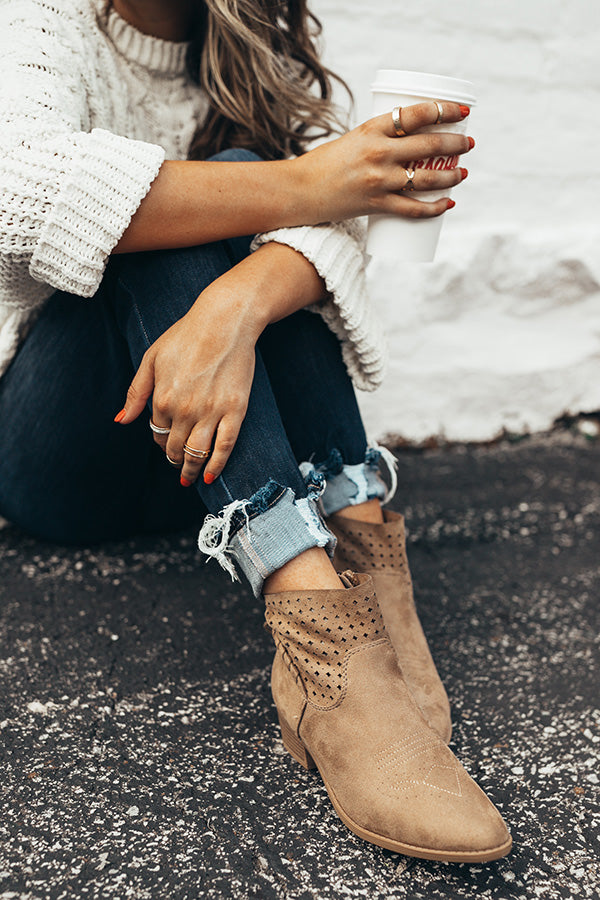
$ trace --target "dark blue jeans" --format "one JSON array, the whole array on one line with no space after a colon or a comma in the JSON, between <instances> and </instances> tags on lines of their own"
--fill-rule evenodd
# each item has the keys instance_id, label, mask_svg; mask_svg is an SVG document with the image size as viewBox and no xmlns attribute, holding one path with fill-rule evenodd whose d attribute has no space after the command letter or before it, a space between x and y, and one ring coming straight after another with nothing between
<instances>
[{"instance_id":1,"label":"dark blue jeans","mask_svg":"<svg viewBox=\"0 0 600 900\"><path fill-rule=\"evenodd\" d=\"M91 301L59 292L50 298L0 384L0 514L35 536L66 543L86 543L121 538L140 532L173 530L202 523L207 511L220 519L204 534L203 549L224 561L224 552L231 552L257 591L268 573L310 546L331 546L330 534L319 519L314 502L328 477L338 506L363 500L356 481L343 473L365 465L371 496L381 496L380 481L372 474L376 460L368 458L365 434L351 382L342 361L339 342L317 314L303 310L267 328L257 344L255 372L248 409L236 445L221 477L208 487L200 478L194 488L181 488L178 472L167 463L148 426L149 412L127 427L115 425L112 418L122 406L129 383L146 349L189 309L203 289L248 253L250 239L241 238L191 248L111 257L100 289ZM254 554L253 537L261 557L248 568L244 557ZM289 534L283 524L299 511L300 515ZM311 459L316 468L301 470L299 464ZM220 158L248 158L241 150Z\"/></svg>"}]
</instances>

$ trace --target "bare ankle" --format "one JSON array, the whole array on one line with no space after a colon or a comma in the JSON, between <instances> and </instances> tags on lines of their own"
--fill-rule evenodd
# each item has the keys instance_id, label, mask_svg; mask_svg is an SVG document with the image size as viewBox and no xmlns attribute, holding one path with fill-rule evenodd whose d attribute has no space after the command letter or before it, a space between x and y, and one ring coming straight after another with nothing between
<instances>
[{"instance_id":1,"label":"bare ankle","mask_svg":"<svg viewBox=\"0 0 600 900\"><path fill-rule=\"evenodd\" d=\"M363 503L346 507L338 511L337 515L363 522L380 523L384 522L383 510L380 501L376 498Z\"/></svg>"},{"instance_id":2,"label":"bare ankle","mask_svg":"<svg viewBox=\"0 0 600 900\"><path fill-rule=\"evenodd\" d=\"M340 588L342 584L325 550L320 548L311 548L288 562L281 568L268 577L264 584L263 590L264 594L276 593L284 591L334 589Z\"/></svg>"}]
</instances>

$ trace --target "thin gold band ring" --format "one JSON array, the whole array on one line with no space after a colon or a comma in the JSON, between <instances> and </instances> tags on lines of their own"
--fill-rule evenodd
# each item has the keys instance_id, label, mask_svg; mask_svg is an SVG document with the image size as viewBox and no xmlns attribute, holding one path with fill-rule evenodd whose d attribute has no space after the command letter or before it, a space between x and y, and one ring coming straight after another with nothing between
<instances>
[{"instance_id":1,"label":"thin gold band ring","mask_svg":"<svg viewBox=\"0 0 600 900\"><path fill-rule=\"evenodd\" d=\"M184 452L194 458L199 459L207 459L210 455L210 450L202 450L191 447L186 443L184 443L183 448Z\"/></svg>"}]
</instances>

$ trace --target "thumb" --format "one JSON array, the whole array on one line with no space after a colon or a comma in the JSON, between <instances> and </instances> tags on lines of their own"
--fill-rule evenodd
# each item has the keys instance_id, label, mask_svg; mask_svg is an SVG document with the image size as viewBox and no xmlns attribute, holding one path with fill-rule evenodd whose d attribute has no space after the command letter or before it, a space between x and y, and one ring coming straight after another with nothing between
<instances>
[{"instance_id":1,"label":"thumb","mask_svg":"<svg viewBox=\"0 0 600 900\"><path fill-rule=\"evenodd\" d=\"M125 406L115 417L114 421L120 424L128 424L134 421L144 409L148 400L154 389L154 360L147 352L144 356L136 374L133 379L128 390Z\"/></svg>"}]
</instances>

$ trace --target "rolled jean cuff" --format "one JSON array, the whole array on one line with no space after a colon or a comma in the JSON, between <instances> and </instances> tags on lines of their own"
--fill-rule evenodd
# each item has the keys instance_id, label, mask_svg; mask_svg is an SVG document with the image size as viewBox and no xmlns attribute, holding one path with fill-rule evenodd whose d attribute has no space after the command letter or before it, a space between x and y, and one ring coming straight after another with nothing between
<instances>
[{"instance_id":1,"label":"rolled jean cuff","mask_svg":"<svg viewBox=\"0 0 600 900\"><path fill-rule=\"evenodd\" d=\"M346 507L360 504L372 499L377 499L386 502L392 495L380 473L380 464L383 457L388 465L390 465L381 447L369 447L366 452L364 462L351 465L345 464L339 450L333 449L326 461L318 464L304 462L299 466L306 480L314 477L315 473L323 475L326 485L320 497L319 505L323 515L327 517Z\"/></svg>"},{"instance_id":2,"label":"rolled jean cuff","mask_svg":"<svg viewBox=\"0 0 600 900\"><path fill-rule=\"evenodd\" d=\"M220 517L208 516L200 532L198 543L200 550L210 557L214 557L233 579L237 580L236 564L246 576L255 596L260 596L265 579L302 552L315 547L325 548L332 558L337 540L323 522L317 503L317 492L309 487L309 497L296 499L294 490L271 481L248 500L235 501L224 508Z\"/></svg>"}]
</instances>

